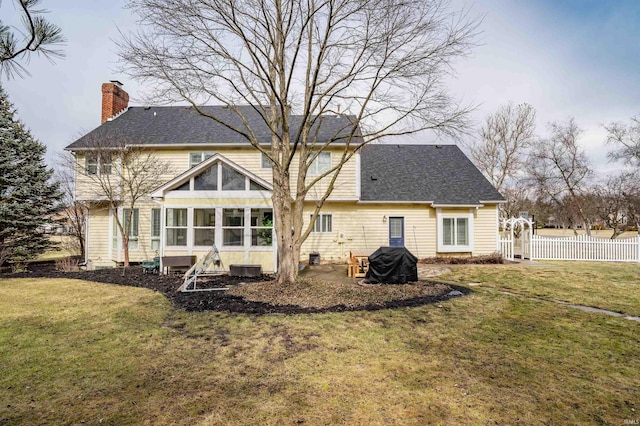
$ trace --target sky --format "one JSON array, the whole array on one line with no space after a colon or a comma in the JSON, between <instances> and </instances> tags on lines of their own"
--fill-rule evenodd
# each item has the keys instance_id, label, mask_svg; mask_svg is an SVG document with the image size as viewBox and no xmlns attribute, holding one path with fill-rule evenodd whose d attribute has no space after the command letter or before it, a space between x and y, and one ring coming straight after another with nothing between
<instances>
[{"instance_id":1,"label":"sky","mask_svg":"<svg viewBox=\"0 0 640 426\"><path fill-rule=\"evenodd\" d=\"M607 162L606 132L602 126L613 121L628 122L630 118L640 114L640 0L538 0L534 1L500 0L453 0L453 8L466 8L470 15L482 18L478 44L469 57L458 60L455 65L455 77L450 80L449 91L464 104L477 105L472 117L478 128L488 115L507 102L531 104L537 111L537 134L543 137L548 134L548 123L573 117L583 132L580 142L597 170L605 174L619 167ZM33 56L27 66L31 76L8 80L2 75L0 82L18 111L18 116L38 139L47 146L47 161L53 167L56 155L77 138L100 124L101 84L114 79L121 81L131 98L130 105L139 105L142 88L137 82L117 73L117 48L114 41L119 38L119 31L126 33L135 28L135 19L125 7L126 0L97 1L61 0L43 0L41 7L49 9L47 19L61 27L67 42L63 47L66 57L52 64L44 58ZM0 2L0 16L3 22L11 23L16 14L15 3L10 0Z\"/></svg>"}]
</instances>

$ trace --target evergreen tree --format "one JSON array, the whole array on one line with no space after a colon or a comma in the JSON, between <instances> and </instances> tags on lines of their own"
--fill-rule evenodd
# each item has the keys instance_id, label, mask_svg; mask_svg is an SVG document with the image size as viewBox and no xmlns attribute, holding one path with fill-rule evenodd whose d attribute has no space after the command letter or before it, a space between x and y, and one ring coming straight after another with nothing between
<instances>
[{"instance_id":1,"label":"evergreen tree","mask_svg":"<svg viewBox=\"0 0 640 426\"><path fill-rule=\"evenodd\" d=\"M43 231L42 226L50 221L51 214L56 210L61 198L58 184L49 182L54 170L48 169L44 161L45 146L33 138L28 130L15 116L15 110L9 101L7 95L0 85L0 266L8 261L18 263L31 259L53 246Z\"/></svg>"}]
</instances>

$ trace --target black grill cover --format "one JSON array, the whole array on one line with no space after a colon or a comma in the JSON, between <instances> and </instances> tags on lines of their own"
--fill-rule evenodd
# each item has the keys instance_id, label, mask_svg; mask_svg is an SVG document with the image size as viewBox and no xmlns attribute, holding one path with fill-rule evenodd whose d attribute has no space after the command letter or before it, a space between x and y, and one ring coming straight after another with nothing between
<instances>
[{"instance_id":1,"label":"black grill cover","mask_svg":"<svg viewBox=\"0 0 640 426\"><path fill-rule=\"evenodd\" d=\"M400 283L413 282L418 280L417 269L417 258L409 251L404 247L381 247L369 256L369 268L364 281L375 284L382 283Z\"/></svg>"}]
</instances>

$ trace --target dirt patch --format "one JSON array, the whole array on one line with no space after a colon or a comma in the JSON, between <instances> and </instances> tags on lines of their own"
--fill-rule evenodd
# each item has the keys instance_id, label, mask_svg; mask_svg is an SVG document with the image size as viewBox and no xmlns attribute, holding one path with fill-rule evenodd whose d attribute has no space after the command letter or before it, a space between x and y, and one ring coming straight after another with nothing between
<instances>
[{"instance_id":1,"label":"dirt patch","mask_svg":"<svg viewBox=\"0 0 640 426\"><path fill-rule=\"evenodd\" d=\"M314 279L304 279L284 291L273 282L269 276L246 278L225 276L215 277L207 285L232 288L227 291L177 292L183 281L181 275L166 275L144 274L142 268L135 266L128 268L123 275L122 269L103 269L92 271L70 272L57 271L52 263L30 264L28 272L2 275L7 278L32 278L36 277L77 279L110 284L146 288L156 291L166 296L176 308L180 308L190 311L222 311L257 315L272 314L302 314L386 309L406 307L414 307L437 302L471 292L468 288L428 281L398 285L383 285L364 287L352 284L325 281Z\"/></svg>"}]
</instances>

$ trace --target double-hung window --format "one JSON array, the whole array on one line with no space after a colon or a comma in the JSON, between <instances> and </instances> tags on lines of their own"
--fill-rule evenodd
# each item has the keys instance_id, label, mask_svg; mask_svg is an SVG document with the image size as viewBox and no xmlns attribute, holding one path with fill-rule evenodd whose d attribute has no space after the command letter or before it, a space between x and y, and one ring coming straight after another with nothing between
<instances>
[{"instance_id":1,"label":"double-hung window","mask_svg":"<svg viewBox=\"0 0 640 426\"><path fill-rule=\"evenodd\" d=\"M88 153L85 158L85 170L88 175L110 175L112 171L112 157L110 153L103 153L99 154L95 153Z\"/></svg>"},{"instance_id":2,"label":"double-hung window","mask_svg":"<svg viewBox=\"0 0 640 426\"><path fill-rule=\"evenodd\" d=\"M438 244L438 251L443 252L473 252L473 214L453 214L455 215L440 214L438 222L440 230Z\"/></svg>"},{"instance_id":3,"label":"double-hung window","mask_svg":"<svg viewBox=\"0 0 640 426\"><path fill-rule=\"evenodd\" d=\"M166 246L187 246L187 227L188 223L187 218L187 208L166 208Z\"/></svg>"},{"instance_id":4,"label":"double-hung window","mask_svg":"<svg viewBox=\"0 0 640 426\"><path fill-rule=\"evenodd\" d=\"M319 152L317 156L314 160L310 165L308 169L308 174L312 176L317 176L323 174L331 169L331 152ZM316 154L311 152L310 157Z\"/></svg>"},{"instance_id":5,"label":"double-hung window","mask_svg":"<svg viewBox=\"0 0 640 426\"><path fill-rule=\"evenodd\" d=\"M132 210L128 208L124 208L118 217L125 233L128 229L129 241L128 246L129 250L137 250L139 247L138 243L139 229L139 209L134 207L131 217L131 224L129 227L129 214ZM114 250L119 250L123 249L122 236L119 230L115 216L113 219L112 246Z\"/></svg>"},{"instance_id":6,"label":"double-hung window","mask_svg":"<svg viewBox=\"0 0 640 426\"><path fill-rule=\"evenodd\" d=\"M270 169L272 168L272 164L270 159L263 153L261 153L261 168L264 169Z\"/></svg>"},{"instance_id":7,"label":"double-hung window","mask_svg":"<svg viewBox=\"0 0 640 426\"><path fill-rule=\"evenodd\" d=\"M215 238L215 208L195 208L193 211L193 218L194 246L209 246L213 245Z\"/></svg>"},{"instance_id":8,"label":"double-hung window","mask_svg":"<svg viewBox=\"0 0 640 426\"><path fill-rule=\"evenodd\" d=\"M161 209L157 208L151 208L151 219L150 246L151 250L156 250L156 251L160 249L161 225Z\"/></svg>"},{"instance_id":9,"label":"double-hung window","mask_svg":"<svg viewBox=\"0 0 640 426\"><path fill-rule=\"evenodd\" d=\"M222 218L223 222L222 226L223 234L223 246L244 246L244 209L240 208L241 209L222 209Z\"/></svg>"},{"instance_id":10,"label":"double-hung window","mask_svg":"<svg viewBox=\"0 0 640 426\"><path fill-rule=\"evenodd\" d=\"M327 233L332 232L332 214L319 214L317 217L313 227L312 232L321 233ZM310 215L310 221L313 217L313 215Z\"/></svg>"},{"instance_id":11,"label":"double-hung window","mask_svg":"<svg viewBox=\"0 0 640 426\"><path fill-rule=\"evenodd\" d=\"M129 241L128 246L129 250L137 250L139 246L138 244L139 230L139 209L134 207L132 215L131 213L131 209L127 208L123 208L123 227L125 232L129 231L128 232ZM128 222L131 218L131 223Z\"/></svg>"},{"instance_id":12,"label":"double-hung window","mask_svg":"<svg viewBox=\"0 0 640 426\"><path fill-rule=\"evenodd\" d=\"M251 246L272 246L273 230L273 216L272 209L251 208Z\"/></svg>"},{"instance_id":13,"label":"double-hung window","mask_svg":"<svg viewBox=\"0 0 640 426\"><path fill-rule=\"evenodd\" d=\"M215 152L190 152L189 155L189 168L191 168L203 161L215 155Z\"/></svg>"}]
</instances>

